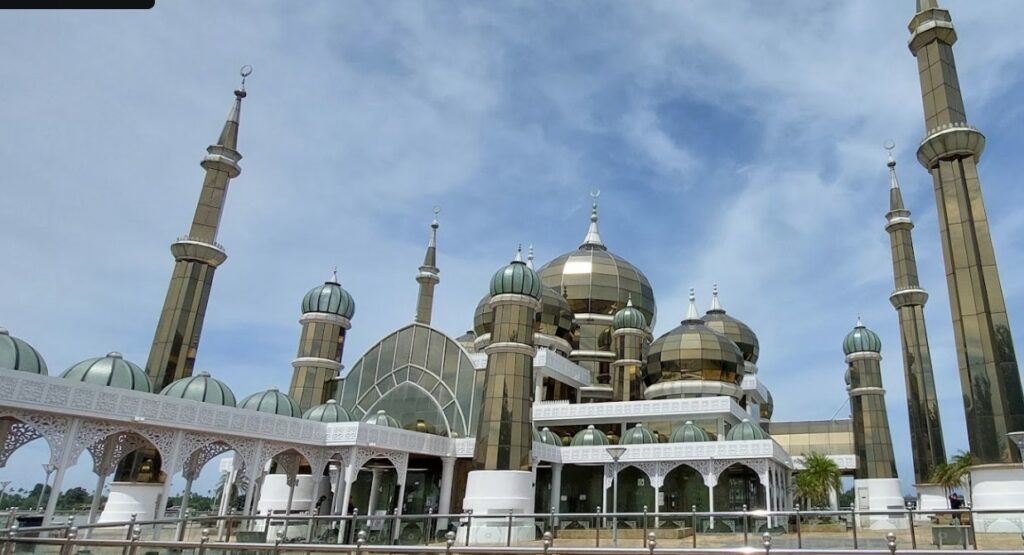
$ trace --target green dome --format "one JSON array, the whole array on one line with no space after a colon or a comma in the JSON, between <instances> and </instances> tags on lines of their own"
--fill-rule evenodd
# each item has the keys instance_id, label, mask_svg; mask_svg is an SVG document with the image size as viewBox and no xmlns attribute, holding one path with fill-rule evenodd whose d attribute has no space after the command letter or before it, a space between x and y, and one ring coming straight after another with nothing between
<instances>
[{"instance_id":1,"label":"green dome","mask_svg":"<svg viewBox=\"0 0 1024 555\"><path fill-rule=\"evenodd\" d=\"M635 427L628 429L623 436L619 443L621 445L646 444L658 443L657 439L653 433L642 425L638 423Z\"/></svg>"},{"instance_id":2,"label":"green dome","mask_svg":"<svg viewBox=\"0 0 1024 555\"><path fill-rule=\"evenodd\" d=\"M301 416L302 412L297 403L291 397L275 388L271 388L266 391L255 393L244 398L238 406L240 408L297 418Z\"/></svg>"},{"instance_id":3,"label":"green dome","mask_svg":"<svg viewBox=\"0 0 1024 555\"><path fill-rule=\"evenodd\" d=\"M329 399L326 403L312 407L305 412L301 417L305 419L327 423L347 422L351 420L349 414L333 399Z\"/></svg>"},{"instance_id":4,"label":"green dome","mask_svg":"<svg viewBox=\"0 0 1024 555\"><path fill-rule=\"evenodd\" d=\"M632 304L632 299L630 295L627 301L626 306L616 312L613 319L613 325L614 329L624 329L628 328L635 329L645 329L647 325L647 320L643 313Z\"/></svg>"},{"instance_id":5,"label":"green dome","mask_svg":"<svg viewBox=\"0 0 1024 555\"><path fill-rule=\"evenodd\" d=\"M675 429L670 438L670 442L702 442L711 441L710 437L704 429L690 421L686 421L683 425Z\"/></svg>"},{"instance_id":6,"label":"green dome","mask_svg":"<svg viewBox=\"0 0 1024 555\"><path fill-rule=\"evenodd\" d=\"M145 392L149 393L153 390L150 381L144 370L138 366L124 359L120 353L112 352L103 357L92 358L78 363L69 368L62 374L61 378L89 383Z\"/></svg>"},{"instance_id":7,"label":"green dome","mask_svg":"<svg viewBox=\"0 0 1024 555\"><path fill-rule=\"evenodd\" d=\"M193 376L178 379L165 387L160 393L167 396L225 406L236 407L236 399L233 393L223 382L211 377L208 372L202 371Z\"/></svg>"},{"instance_id":8,"label":"green dome","mask_svg":"<svg viewBox=\"0 0 1024 555\"><path fill-rule=\"evenodd\" d=\"M845 338L843 344L844 354L849 355L856 352L867 352L880 353L881 349L881 341L878 335L874 332L866 328L862 322L858 319L856 326Z\"/></svg>"},{"instance_id":9,"label":"green dome","mask_svg":"<svg viewBox=\"0 0 1024 555\"><path fill-rule=\"evenodd\" d=\"M304 297L302 303L302 313L327 313L351 319L355 311L355 303L350 294L338 284L336 272L332 278L320 286L312 288Z\"/></svg>"},{"instance_id":10,"label":"green dome","mask_svg":"<svg viewBox=\"0 0 1024 555\"><path fill-rule=\"evenodd\" d=\"M369 417L365 422L368 424L396 428L402 428L402 427L399 421L393 417L387 414L385 410L379 410L376 414Z\"/></svg>"},{"instance_id":11,"label":"green dome","mask_svg":"<svg viewBox=\"0 0 1024 555\"><path fill-rule=\"evenodd\" d=\"M541 282L539 276L523 262L520 250L512 262L495 273L490 281L490 295L509 294L517 294L526 295L539 300L541 296Z\"/></svg>"},{"instance_id":12,"label":"green dome","mask_svg":"<svg viewBox=\"0 0 1024 555\"><path fill-rule=\"evenodd\" d=\"M726 434L726 441L753 440L762 440L769 439L768 434L763 429L758 426L753 424L749 419L744 419L741 423L735 426Z\"/></svg>"},{"instance_id":13,"label":"green dome","mask_svg":"<svg viewBox=\"0 0 1024 555\"><path fill-rule=\"evenodd\" d=\"M0 327L0 368L6 368L34 373L47 376L48 372L45 362L39 353L33 347L23 340L16 337L10 336L7 329Z\"/></svg>"},{"instance_id":14,"label":"green dome","mask_svg":"<svg viewBox=\"0 0 1024 555\"><path fill-rule=\"evenodd\" d=\"M557 446L562 446L562 441L560 437L549 429L548 427L544 427L539 433L541 443Z\"/></svg>"},{"instance_id":15,"label":"green dome","mask_svg":"<svg viewBox=\"0 0 1024 555\"><path fill-rule=\"evenodd\" d=\"M609 438L600 430L596 429L593 425L589 425L587 428L575 434L571 442L571 446L598 446L609 445Z\"/></svg>"}]
</instances>

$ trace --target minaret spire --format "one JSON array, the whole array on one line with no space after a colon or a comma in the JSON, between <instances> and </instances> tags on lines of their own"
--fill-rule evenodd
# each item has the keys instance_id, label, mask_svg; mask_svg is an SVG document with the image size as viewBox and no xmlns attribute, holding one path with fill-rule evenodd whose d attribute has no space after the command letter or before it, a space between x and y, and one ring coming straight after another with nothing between
<instances>
[{"instance_id":1,"label":"minaret spire","mask_svg":"<svg viewBox=\"0 0 1024 555\"><path fill-rule=\"evenodd\" d=\"M598 204L597 200L600 195L600 190L591 192L592 202L592 207L590 219L590 224L587 233L583 242L579 248L582 249L594 249L607 250L601 239L598 227Z\"/></svg>"},{"instance_id":2,"label":"minaret spire","mask_svg":"<svg viewBox=\"0 0 1024 555\"><path fill-rule=\"evenodd\" d=\"M714 282L712 293L712 300L710 308L707 312L712 313L718 312L721 313L725 313L725 311L720 303L718 296L718 284Z\"/></svg>"},{"instance_id":3,"label":"minaret spire","mask_svg":"<svg viewBox=\"0 0 1024 555\"><path fill-rule=\"evenodd\" d=\"M189 233L170 246L175 259L175 265L168 291L160 316L147 364L147 371L157 391L176 379L192 375L215 269L227 259L226 251L216 242L229 182L240 174L239 162L242 157L237 148L241 101L246 97L245 80L252 72L251 66L246 65L241 68L242 84L234 93L234 102L216 143L209 146L201 164L205 171L202 189Z\"/></svg>"},{"instance_id":4,"label":"minaret spire","mask_svg":"<svg viewBox=\"0 0 1024 555\"><path fill-rule=\"evenodd\" d=\"M683 322L694 321L701 321L701 318L696 307L695 289L691 287L689 291L689 303L686 316Z\"/></svg>"},{"instance_id":5,"label":"minaret spire","mask_svg":"<svg viewBox=\"0 0 1024 555\"><path fill-rule=\"evenodd\" d=\"M439 226L438 215L441 211L440 207L433 207L434 218L430 226L431 233L425 255L423 264L419 269L416 280L420 284L415 321L422 324L430 325L432 316L432 308L434 287L440 282L439 271L436 265L436 250L437 230Z\"/></svg>"},{"instance_id":6,"label":"minaret spire","mask_svg":"<svg viewBox=\"0 0 1024 555\"><path fill-rule=\"evenodd\" d=\"M1002 464L1020 464L1020 454L1007 434L1024 428L1024 395L994 249L978 168L986 137L976 128L968 124L953 52L957 36L949 12L933 1L919 0L917 10L908 27L911 33L909 48L917 60L925 122L926 136L917 150L917 158L932 176L937 205L938 225L944 260L970 450L975 465ZM986 499L977 496L975 506L980 509L992 507Z\"/></svg>"},{"instance_id":7,"label":"minaret spire","mask_svg":"<svg viewBox=\"0 0 1024 555\"><path fill-rule=\"evenodd\" d=\"M534 269L534 263L533 265L534 257L534 253L533 246L531 243L528 248L527 262L526 263L528 268Z\"/></svg>"},{"instance_id":8,"label":"minaret spire","mask_svg":"<svg viewBox=\"0 0 1024 555\"><path fill-rule=\"evenodd\" d=\"M906 385L909 420L911 431L911 452L913 456L916 484L923 485L928 483L935 468L945 462L945 450L924 315L924 306L928 298L927 292L920 287L912 237L913 224L910 218L911 212L904 207L895 170L896 164L892 154L895 145L890 140L885 146L889 153L887 164L890 176L890 210L886 215L887 222L885 227L890 236L895 289L889 299L898 314Z\"/></svg>"}]
</instances>

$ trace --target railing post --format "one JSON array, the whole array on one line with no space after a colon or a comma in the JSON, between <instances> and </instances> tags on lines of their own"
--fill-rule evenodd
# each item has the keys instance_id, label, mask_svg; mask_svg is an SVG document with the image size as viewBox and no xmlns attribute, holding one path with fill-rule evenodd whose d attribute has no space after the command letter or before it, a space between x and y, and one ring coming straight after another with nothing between
<instances>
[{"instance_id":1,"label":"railing post","mask_svg":"<svg viewBox=\"0 0 1024 555\"><path fill-rule=\"evenodd\" d=\"M206 545L209 541L211 532L209 528L204 528L201 530L200 543L199 547L197 550L197 555L204 555L206 550Z\"/></svg>"},{"instance_id":2,"label":"railing post","mask_svg":"<svg viewBox=\"0 0 1024 555\"><path fill-rule=\"evenodd\" d=\"M183 541L187 524L187 521L191 513L191 509L187 509L179 513L179 521L177 526L176 533L175 537L178 542Z\"/></svg>"},{"instance_id":3,"label":"railing post","mask_svg":"<svg viewBox=\"0 0 1024 555\"><path fill-rule=\"evenodd\" d=\"M358 524L358 518L359 514L358 507L353 507L353 509L350 518L350 522L346 528L347 532L346 533L347 538L357 538ZM389 533L392 532L389 528ZM386 517L386 511L384 515Z\"/></svg>"},{"instance_id":4,"label":"railing post","mask_svg":"<svg viewBox=\"0 0 1024 555\"><path fill-rule=\"evenodd\" d=\"M130 545L128 548L128 555L135 555L137 551L137 545L141 538L142 529L138 528L134 530L133 529L130 541L131 541ZM202 554L201 550L199 555L203 555Z\"/></svg>"},{"instance_id":5,"label":"railing post","mask_svg":"<svg viewBox=\"0 0 1024 555\"><path fill-rule=\"evenodd\" d=\"M553 537L550 531L544 533L542 537L542 541L543 553L546 555L552 545L553 541Z\"/></svg>"},{"instance_id":6,"label":"railing post","mask_svg":"<svg viewBox=\"0 0 1024 555\"><path fill-rule=\"evenodd\" d=\"M446 542L445 541L446 549L445 547L446 553L450 554L452 548L455 542L456 536L454 532L450 531L445 534ZM467 542L468 540L468 528L467 530Z\"/></svg>"},{"instance_id":7,"label":"railing post","mask_svg":"<svg viewBox=\"0 0 1024 555\"><path fill-rule=\"evenodd\" d=\"M506 543L506 547L511 547L512 534L513 520L513 511L509 510L507 523L508 525Z\"/></svg>"},{"instance_id":8,"label":"railing post","mask_svg":"<svg viewBox=\"0 0 1024 555\"><path fill-rule=\"evenodd\" d=\"M279 553L279 545L283 542L284 538L284 529L279 529L275 535L274 547L272 552L276 555Z\"/></svg>"},{"instance_id":9,"label":"railing post","mask_svg":"<svg viewBox=\"0 0 1024 555\"><path fill-rule=\"evenodd\" d=\"M72 552L72 547L77 536L77 528L72 525L65 533L65 541L60 550L61 555L70 555Z\"/></svg>"},{"instance_id":10,"label":"railing post","mask_svg":"<svg viewBox=\"0 0 1024 555\"><path fill-rule=\"evenodd\" d=\"M796 517L796 524L798 545L798 549L802 549L802 539L801 520L800 505L796 503L795 507Z\"/></svg>"},{"instance_id":11,"label":"railing post","mask_svg":"<svg viewBox=\"0 0 1024 555\"><path fill-rule=\"evenodd\" d=\"M424 527L423 540L424 545L429 545L429 539L431 536L431 526L433 514L433 508L429 507Z\"/></svg>"},{"instance_id":12,"label":"railing post","mask_svg":"<svg viewBox=\"0 0 1024 555\"><path fill-rule=\"evenodd\" d=\"M596 512L594 519L595 539L595 547L600 547L600 542L601 520L599 515L603 512L601 506L598 506Z\"/></svg>"},{"instance_id":13,"label":"railing post","mask_svg":"<svg viewBox=\"0 0 1024 555\"><path fill-rule=\"evenodd\" d=\"M74 527L74 523L75 517L74 515L70 515L67 519L63 532L64 537L66 537L70 530L70 529Z\"/></svg>"},{"instance_id":14,"label":"railing post","mask_svg":"<svg viewBox=\"0 0 1024 555\"><path fill-rule=\"evenodd\" d=\"M548 528L548 531L553 533L555 524L555 514L556 510L554 506L552 506L550 512Z\"/></svg>"},{"instance_id":15,"label":"railing post","mask_svg":"<svg viewBox=\"0 0 1024 555\"><path fill-rule=\"evenodd\" d=\"M975 519L974 518L971 503L966 503L965 506L967 510L970 523L969 533L971 542L974 550L978 550L978 547L976 539Z\"/></svg>"},{"instance_id":16,"label":"railing post","mask_svg":"<svg viewBox=\"0 0 1024 555\"><path fill-rule=\"evenodd\" d=\"M647 538L647 545L649 552L653 555L655 549L657 544L655 531L654 533L653 531L648 533Z\"/></svg>"},{"instance_id":17,"label":"railing post","mask_svg":"<svg viewBox=\"0 0 1024 555\"><path fill-rule=\"evenodd\" d=\"M129 521L129 525L125 539L131 540L136 526L137 517L137 513L131 513Z\"/></svg>"},{"instance_id":18,"label":"railing post","mask_svg":"<svg viewBox=\"0 0 1024 555\"><path fill-rule=\"evenodd\" d=\"M469 546L470 542L471 524L472 524L473 510L468 508L467 512L466 533L465 542L465 546Z\"/></svg>"},{"instance_id":19,"label":"railing post","mask_svg":"<svg viewBox=\"0 0 1024 555\"><path fill-rule=\"evenodd\" d=\"M888 548L891 554L895 554L897 547L896 538L895 533L889 532L886 536Z\"/></svg>"},{"instance_id":20,"label":"railing post","mask_svg":"<svg viewBox=\"0 0 1024 555\"><path fill-rule=\"evenodd\" d=\"M695 504L691 505L692 517L692 544L694 549L698 548L697 547L697 531L698 523L696 511L697 509Z\"/></svg>"},{"instance_id":21,"label":"railing post","mask_svg":"<svg viewBox=\"0 0 1024 555\"><path fill-rule=\"evenodd\" d=\"M17 532L17 524L8 524L4 537L4 541L2 547L0 547L0 554L5 555L9 555L12 550L10 546L14 544L14 538Z\"/></svg>"},{"instance_id":22,"label":"railing post","mask_svg":"<svg viewBox=\"0 0 1024 555\"><path fill-rule=\"evenodd\" d=\"M852 523L853 547L855 550L859 548L858 543L857 521L855 508L851 506L850 511L850 522Z\"/></svg>"},{"instance_id":23,"label":"railing post","mask_svg":"<svg viewBox=\"0 0 1024 555\"><path fill-rule=\"evenodd\" d=\"M762 536L762 544L764 548L765 554L769 555L772 543L772 537L769 532L765 532Z\"/></svg>"},{"instance_id":24,"label":"railing post","mask_svg":"<svg viewBox=\"0 0 1024 555\"><path fill-rule=\"evenodd\" d=\"M911 504L907 504L907 515L910 535L911 543L911 549L917 549L917 544L915 527L914 520L914 513L913 508Z\"/></svg>"},{"instance_id":25,"label":"railing post","mask_svg":"<svg viewBox=\"0 0 1024 555\"><path fill-rule=\"evenodd\" d=\"M746 504L742 504L743 520L743 525L744 547L748 546L748 542L749 524L747 512L748 508Z\"/></svg>"},{"instance_id":26,"label":"railing post","mask_svg":"<svg viewBox=\"0 0 1024 555\"><path fill-rule=\"evenodd\" d=\"M644 504L643 509L643 536L641 537L646 537L648 530L648 506Z\"/></svg>"},{"instance_id":27,"label":"railing post","mask_svg":"<svg viewBox=\"0 0 1024 555\"><path fill-rule=\"evenodd\" d=\"M363 530L359 530L356 534L356 539L355 541L356 549L355 553L358 555L362 552L363 547L366 542L367 537L367 533Z\"/></svg>"}]
</instances>

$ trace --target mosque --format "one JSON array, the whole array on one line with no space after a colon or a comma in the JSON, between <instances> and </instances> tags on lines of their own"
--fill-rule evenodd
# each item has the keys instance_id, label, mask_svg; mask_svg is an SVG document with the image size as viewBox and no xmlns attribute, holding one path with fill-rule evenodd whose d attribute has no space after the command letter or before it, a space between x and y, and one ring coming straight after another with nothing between
<instances>
[{"instance_id":1,"label":"mosque","mask_svg":"<svg viewBox=\"0 0 1024 555\"><path fill-rule=\"evenodd\" d=\"M642 270L611 250L615 238L601 236L597 194L580 244L542 265L520 250L480 288L487 291L472 314L472 329L457 337L431 325L434 291L441 282L437 259L439 221L434 217L424 258L415 275L419 291L414 322L402 324L355 359L347 370L343 366L346 336L358 330L355 300L335 273L301 297L299 342L288 392L272 388L237 401L228 384L194 368L215 271L228 258L217 237L229 182L240 175L239 124L248 67L221 133L200 164L206 172L190 233L173 242L174 270L148 359L143 367L114 352L73 365L58 376L50 376L44 358L27 342L0 328L0 467L21 446L40 437L50 446L53 491L60 492L65 471L88 450L100 493L111 475L109 501L94 500L90 521L111 521L164 516L172 480L180 473L186 481L185 510L192 483L207 463L223 453L233 452L229 480L249 483L245 514L464 514L644 512L778 510L794 508L792 481L808 453L826 454L854 479L856 510L898 510L904 506L885 406L879 337L859 321L835 346L843 352L852 419L784 422L772 421L771 369L758 370L758 334L712 290L707 310L699 309L693 289L686 307L661 307L681 323L658 338L652 334L658 313L655 292ZM957 38L948 12L932 0L918 0L909 45L919 64L927 131L917 158L934 177L953 314L972 456L974 508L1017 510L978 519L979 532L1024 529L1024 471L1021 460L1024 400L976 171L985 136L966 123L951 47ZM890 299L900 322L903 359L919 507L926 511L947 507L942 489L928 480L945 455L923 309L928 297L918 282L909 217L890 155L890 204L885 226L892 242L895 289ZM441 516L437 526L456 529L477 544L503 542L506 535L534 539L532 519L468 528ZM421 536L415 521L391 529L394 540ZM863 524L878 528L901 526L899 521L872 515ZM51 518L59 495L51 495L45 513Z\"/></svg>"}]
</instances>

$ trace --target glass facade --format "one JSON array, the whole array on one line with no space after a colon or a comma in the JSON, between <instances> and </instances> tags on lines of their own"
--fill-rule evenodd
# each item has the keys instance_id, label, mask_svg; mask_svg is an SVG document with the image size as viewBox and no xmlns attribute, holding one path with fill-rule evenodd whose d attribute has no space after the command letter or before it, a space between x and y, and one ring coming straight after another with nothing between
<instances>
[{"instance_id":1,"label":"glass facade","mask_svg":"<svg viewBox=\"0 0 1024 555\"><path fill-rule=\"evenodd\" d=\"M343 352L346 329L338 324L318 321L309 321L303 325L297 356L301 358L309 357L323 359L340 363ZM337 376L337 371L319 366L300 366L294 369L289 395L299 404L302 411L326 402L333 394L334 380Z\"/></svg>"},{"instance_id":2,"label":"glass facade","mask_svg":"<svg viewBox=\"0 0 1024 555\"><path fill-rule=\"evenodd\" d=\"M168 291L158 323L146 368L155 391L159 391L175 380L192 375L202 327L216 267L197 261L184 259L176 261Z\"/></svg>"},{"instance_id":3,"label":"glass facade","mask_svg":"<svg viewBox=\"0 0 1024 555\"><path fill-rule=\"evenodd\" d=\"M647 360L647 384L667 381L684 380L704 380L728 382L739 385L742 380L743 355L737 346L725 336L708 328L701 321L693 322L688 321L654 341L651 345Z\"/></svg>"},{"instance_id":4,"label":"glass facade","mask_svg":"<svg viewBox=\"0 0 1024 555\"><path fill-rule=\"evenodd\" d=\"M771 436L782 448L792 455L805 455L813 452L828 455L845 455L854 453L853 420L848 419L842 420L816 421L772 422L771 427Z\"/></svg>"},{"instance_id":5,"label":"glass facade","mask_svg":"<svg viewBox=\"0 0 1024 555\"><path fill-rule=\"evenodd\" d=\"M391 415L402 418L402 424L413 429L421 418L438 433L465 437L474 435L480 409L478 400L482 397L483 379L474 368L467 352L455 341L430 327L418 324L411 324L386 337L372 347L357 361L344 379L339 381L336 394L339 403L357 420L387 406L395 406L395 412L385 408ZM410 418L404 418L403 413L411 406L418 407ZM431 408L431 403L441 413L443 420ZM402 384L410 385L395 391ZM413 405L401 405L405 401Z\"/></svg>"},{"instance_id":6,"label":"glass facade","mask_svg":"<svg viewBox=\"0 0 1024 555\"><path fill-rule=\"evenodd\" d=\"M859 479L890 478L897 478L892 442L882 386L880 365L878 358L858 358L850 361L850 400L853 418L854 450L858 458L855 476Z\"/></svg>"}]
</instances>

